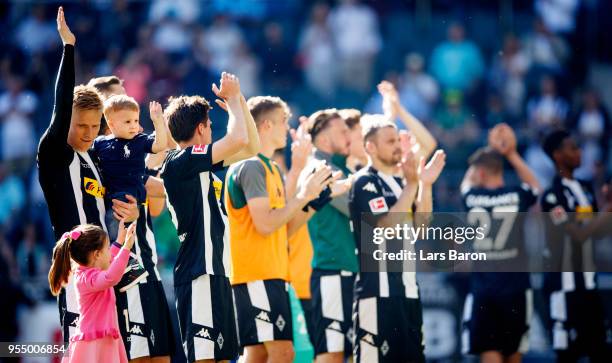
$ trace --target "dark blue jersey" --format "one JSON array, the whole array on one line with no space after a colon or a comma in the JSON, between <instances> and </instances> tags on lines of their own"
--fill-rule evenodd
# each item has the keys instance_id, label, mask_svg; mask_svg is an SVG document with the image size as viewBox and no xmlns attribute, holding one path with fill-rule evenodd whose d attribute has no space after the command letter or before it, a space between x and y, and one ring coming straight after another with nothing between
<instances>
[{"instance_id":1,"label":"dark blue jersey","mask_svg":"<svg viewBox=\"0 0 612 363\"><path fill-rule=\"evenodd\" d=\"M229 234L226 211L222 203L222 181L212 172L223 168L223 162L212 164L212 151L213 145L194 145L181 150L172 150L168 153L161 170L161 176L164 182L167 198L167 206L181 242L174 270L174 278L175 284L191 283L192 280L204 274L229 276L230 266Z\"/></svg>"},{"instance_id":2,"label":"dark blue jersey","mask_svg":"<svg viewBox=\"0 0 612 363\"><path fill-rule=\"evenodd\" d=\"M98 137L94 142L93 149L100 161L100 167L104 184L107 190L107 195L108 199L112 199L119 193L123 193L132 195L141 203L145 202L146 196L143 179L145 175L145 160L146 154L151 153L155 137L151 135L140 133L132 139L123 139L117 138L112 135Z\"/></svg>"},{"instance_id":3,"label":"dark blue jersey","mask_svg":"<svg viewBox=\"0 0 612 363\"><path fill-rule=\"evenodd\" d=\"M525 239L523 224L525 220L525 213L537 200L537 193L526 184L519 186L506 186L494 189L476 188L471 188L462 192L464 208L467 212L467 218L469 223L486 228L485 238L474 240L474 252L483 252L487 254L487 262L479 262L481 268L488 271L498 269L505 271L513 270L522 272L473 272L470 280L471 289L473 293L501 295L506 294L519 293L530 287L527 269L527 257L524 243Z\"/></svg>"}]
</instances>

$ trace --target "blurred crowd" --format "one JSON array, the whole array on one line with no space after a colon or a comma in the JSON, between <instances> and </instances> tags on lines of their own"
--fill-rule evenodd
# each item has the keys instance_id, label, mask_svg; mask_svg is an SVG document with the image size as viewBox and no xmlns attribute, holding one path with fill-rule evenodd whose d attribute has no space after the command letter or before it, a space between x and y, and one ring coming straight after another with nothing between
<instances>
[{"instance_id":1,"label":"blurred crowd","mask_svg":"<svg viewBox=\"0 0 612 363\"><path fill-rule=\"evenodd\" d=\"M572 130L583 145L583 164L577 176L601 184L612 168L609 142L612 132L610 116L595 70L612 73L612 45L605 40L605 29L612 29L612 3L601 0L470 1L433 0L427 1L334 1L170 0L138 1L114 0L62 2L77 38L77 84L94 77L114 74L123 79L126 92L142 104L154 99L164 103L170 95L199 94L211 98L210 86L224 69L238 75L244 95L277 94L290 102L295 117L328 107L352 107L371 113L381 113L381 97L374 86L383 78L395 83L403 105L433 131L442 148L447 150L447 166L434 193L437 210L459 210L458 186L466 166L467 155L485 142L487 129L503 120L517 130L522 151L544 187L548 185L555 170L539 146L543 132L562 125ZM38 182L35 155L38 140L48 124L52 110L54 78L61 54L61 43L55 28L54 16L58 3L13 1L0 4L0 129L0 284L7 285L20 281L25 290L24 300L46 296L46 277L53 240L45 202ZM213 132L225 129L219 109L212 112ZM141 120L145 128L152 126L149 119Z\"/></svg>"}]
</instances>

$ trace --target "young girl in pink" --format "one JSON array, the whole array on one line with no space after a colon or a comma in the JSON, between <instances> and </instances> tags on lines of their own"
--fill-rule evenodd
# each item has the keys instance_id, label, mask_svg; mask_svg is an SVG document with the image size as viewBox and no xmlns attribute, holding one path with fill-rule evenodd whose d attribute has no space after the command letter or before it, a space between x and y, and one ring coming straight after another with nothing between
<instances>
[{"instance_id":1,"label":"young girl in pink","mask_svg":"<svg viewBox=\"0 0 612 363\"><path fill-rule=\"evenodd\" d=\"M89 224L77 226L71 231L64 234L53 249L53 260L49 275L50 290L54 295L58 294L72 271L76 289L80 317L77 334L72 337L68 350L61 362L94 362L123 363L128 361L124 345L119 332L113 287L119 282L126 267L134 240L135 222L126 231L122 220L119 229L117 241L109 248L109 238L102 228ZM78 265L73 272L71 260Z\"/></svg>"}]
</instances>

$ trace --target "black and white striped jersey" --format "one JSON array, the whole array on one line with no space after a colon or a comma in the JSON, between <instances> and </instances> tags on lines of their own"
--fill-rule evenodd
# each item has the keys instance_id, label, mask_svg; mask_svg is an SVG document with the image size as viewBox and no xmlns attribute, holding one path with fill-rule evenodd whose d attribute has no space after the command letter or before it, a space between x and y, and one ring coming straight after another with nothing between
<instances>
[{"instance_id":1,"label":"black and white striped jersey","mask_svg":"<svg viewBox=\"0 0 612 363\"><path fill-rule=\"evenodd\" d=\"M164 181L167 199L167 206L181 242L174 270L174 280L175 284L189 283L200 275L209 274L229 277L230 263L229 226L225 209L222 203L222 181L213 172L223 168L223 162L212 164L212 151L213 145L193 145L181 150L171 150L168 154L162 167L161 176Z\"/></svg>"},{"instance_id":2,"label":"black and white striped jersey","mask_svg":"<svg viewBox=\"0 0 612 363\"><path fill-rule=\"evenodd\" d=\"M47 202L51 221L56 239L60 238L62 234L77 225L87 223L96 224L106 229L104 222L105 209L104 202L104 191L101 178L96 165L97 161L93 153L75 151L67 142L68 133L71 119L74 82L74 47L66 44L55 86L55 105L50 125L43 135L39 143L37 157L39 172L39 181Z\"/></svg>"},{"instance_id":3,"label":"black and white striped jersey","mask_svg":"<svg viewBox=\"0 0 612 363\"><path fill-rule=\"evenodd\" d=\"M589 239L581 243L573 240L563 227L567 223L587 223L597 211L597 205L593 189L589 183L575 179L570 179L556 176L550 188L542 194L541 203L542 211L547 212L547 241L550 252L550 270L563 272L559 273L549 273L545 282L547 289L554 291L592 290L596 288L594 255L593 250L593 241Z\"/></svg>"},{"instance_id":4,"label":"black and white striped jersey","mask_svg":"<svg viewBox=\"0 0 612 363\"><path fill-rule=\"evenodd\" d=\"M371 232L378 219L386 214L399 198L403 189L403 182L400 178L385 174L368 165L358 172L349 195L349 206L351 222L351 226L360 255L367 252L362 250L362 241L372 241L372 236L361 236L364 230ZM391 270L398 271L390 266L391 261L380 261L388 265L379 267L379 272L360 272L357 276L355 286L355 293L358 298L377 297L388 297L399 296L415 299L419 297L415 272L383 272ZM368 220L366 228L362 228L363 220Z\"/></svg>"}]
</instances>

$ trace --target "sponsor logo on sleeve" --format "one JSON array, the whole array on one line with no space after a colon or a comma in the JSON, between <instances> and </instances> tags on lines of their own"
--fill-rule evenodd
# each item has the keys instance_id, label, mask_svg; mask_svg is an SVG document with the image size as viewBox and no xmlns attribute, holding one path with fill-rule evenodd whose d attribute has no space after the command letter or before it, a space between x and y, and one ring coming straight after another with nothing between
<instances>
[{"instance_id":1,"label":"sponsor logo on sleeve","mask_svg":"<svg viewBox=\"0 0 612 363\"><path fill-rule=\"evenodd\" d=\"M371 212L374 213L383 213L389 211L386 201L384 197L379 197L377 198L372 199L368 202Z\"/></svg>"},{"instance_id":2,"label":"sponsor logo on sleeve","mask_svg":"<svg viewBox=\"0 0 612 363\"><path fill-rule=\"evenodd\" d=\"M193 144L191 153L194 154L206 154L208 149L208 146L210 145L197 144L199 145L194 145Z\"/></svg>"}]
</instances>

